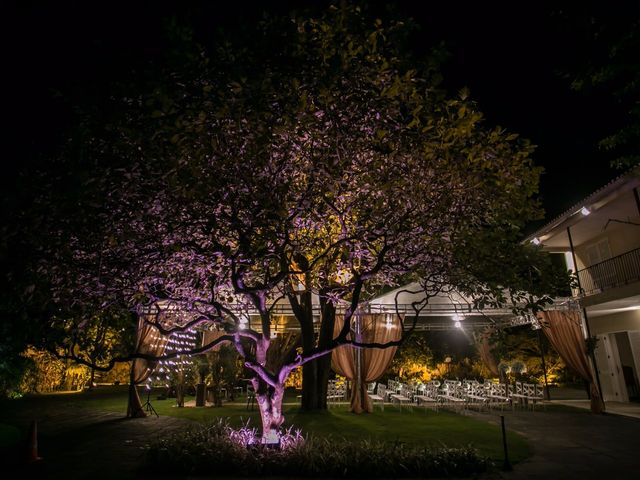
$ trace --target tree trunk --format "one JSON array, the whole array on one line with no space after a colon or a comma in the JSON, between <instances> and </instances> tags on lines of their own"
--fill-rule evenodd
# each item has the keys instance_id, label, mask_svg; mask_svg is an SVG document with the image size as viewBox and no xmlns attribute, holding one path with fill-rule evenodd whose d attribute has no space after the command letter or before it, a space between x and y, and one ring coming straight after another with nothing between
<instances>
[{"instance_id":1,"label":"tree trunk","mask_svg":"<svg viewBox=\"0 0 640 480\"><path fill-rule=\"evenodd\" d=\"M196 407L202 407L206 406L206 385L203 383L198 383L196 386Z\"/></svg>"},{"instance_id":2,"label":"tree trunk","mask_svg":"<svg viewBox=\"0 0 640 480\"><path fill-rule=\"evenodd\" d=\"M179 407L184 407L185 387L185 385L179 382L176 386L176 406Z\"/></svg>"},{"instance_id":3,"label":"tree trunk","mask_svg":"<svg viewBox=\"0 0 640 480\"><path fill-rule=\"evenodd\" d=\"M69 391L73 390L73 376L68 373L70 368L70 364L71 364L70 360L66 360L65 364L64 381L64 390Z\"/></svg>"},{"instance_id":4,"label":"tree trunk","mask_svg":"<svg viewBox=\"0 0 640 480\"><path fill-rule=\"evenodd\" d=\"M327 410L327 391L331 360L330 354L303 365L302 398L301 409L305 411L323 410Z\"/></svg>"},{"instance_id":5,"label":"tree trunk","mask_svg":"<svg viewBox=\"0 0 640 480\"><path fill-rule=\"evenodd\" d=\"M95 385L95 368L92 367L91 370L90 380L89 385L89 389L93 389Z\"/></svg>"},{"instance_id":6,"label":"tree trunk","mask_svg":"<svg viewBox=\"0 0 640 480\"><path fill-rule=\"evenodd\" d=\"M221 389L218 383L216 383L213 387L213 406L216 407L222 407L222 400Z\"/></svg>"},{"instance_id":7,"label":"tree trunk","mask_svg":"<svg viewBox=\"0 0 640 480\"><path fill-rule=\"evenodd\" d=\"M308 363L303 366L303 386L301 407L302 411L327 410L327 394L328 382L331 364L331 353ZM321 304L322 313L318 346L323 349L332 341L335 321L335 309L331 303ZM307 349L309 340L308 335L303 335L303 349Z\"/></svg>"},{"instance_id":8,"label":"tree trunk","mask_svg":"<svg viewBox=\"0 0 640 480\"><path fill-rule=\"evenodd\" d=\"M273 387L267 385L260 381L261 386L256 392L256 398L261 415L262 425L262 444L279 444L279 429L284 421L284 417L282 411L282 402L284 394L284 385L280 385Z\"/></svg>"}]
</instances>

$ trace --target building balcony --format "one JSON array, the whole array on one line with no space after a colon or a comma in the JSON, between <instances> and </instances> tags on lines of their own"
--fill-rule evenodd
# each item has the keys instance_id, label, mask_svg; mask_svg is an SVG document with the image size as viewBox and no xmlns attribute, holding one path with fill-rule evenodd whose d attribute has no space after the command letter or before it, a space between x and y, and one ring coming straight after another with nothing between
<instances>
[{"instance_id":1,"label":"building balcony","mask_svg":"<svg viewBox=\"0 0 640 480\"><path fill-rule=\"evenodd\" d=\"M640 281L640 248L638 248L578 271L577 274L580 284L582 296L588 296L598 294L602 292L634 283Z\"/></svg>"}]
</instances>

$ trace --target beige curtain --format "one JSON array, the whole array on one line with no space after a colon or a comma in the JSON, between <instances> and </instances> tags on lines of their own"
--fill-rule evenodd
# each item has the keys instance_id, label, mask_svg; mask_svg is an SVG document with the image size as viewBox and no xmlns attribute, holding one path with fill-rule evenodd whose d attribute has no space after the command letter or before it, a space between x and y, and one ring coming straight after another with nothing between
<instances>
[{"instance_id":1,"label":"beige curtain","mask_svg":"<svg viewBox=\"0 0 640 480\"><path fill-rule=\"evenodd\" d=\"M538 318L549 341L568 366L590 383L591 403L591 410L595 413L603 413L604 407L600 392L596 383L586 347L586 344L582 329L579 311L555 311L538 312Z\"/></svg>"},{"instance_id":2,"label":"beige curtain","mask_svg":"<svg viewBox=\"0 0 640 480\"><path fill-rule=\"evenodd\" d=\"M394 356L398 347L358 349L347 345L336 348L332 353L332 369L352 382L353 386L351 393L351 411L355 413L372 412L373 406L367 392L366 383L377 380L386 371ZM360 325L362 343L385 343L399 340L402 334L400 322L396 319L383 314L361 314L357 319ZM334 331L336 337L343 326L344 316L336 316ZM357 368L356 363L357 355L361 355L361 362L360 381L356 381ZM353 329L349 336L355 335Z\"/></svg>"},{"instance_id":3,"label":"beige curtain","mask_svg":"<svg viewBox=\"0 0 640 480\"><path fill-rule=\"evenodd\" d=\"M498 377L499 373L498 364L491 350L490 337L492 332L492 328L487 328L475 337L475 344L482 362L494 377Z\"/></svg>"},{"instance_id":4,"label":"beige curtain","mask_svg":"<svg viewBox=\"0 0 640 480\"><path fill-rule=\"evenodd\" d=\"M157 362L138 358L133 360L130 373L129 398L127 412L127 417L144 417L147 415L142 408L141 401L136 386L146 381L153 371ZM145 317L140 316L138 323L137 339L135 352L155 356L161 356L167 344L168 336L162 335L158 329L150 323L145 321Z\"/></svg>"}]
</instances>

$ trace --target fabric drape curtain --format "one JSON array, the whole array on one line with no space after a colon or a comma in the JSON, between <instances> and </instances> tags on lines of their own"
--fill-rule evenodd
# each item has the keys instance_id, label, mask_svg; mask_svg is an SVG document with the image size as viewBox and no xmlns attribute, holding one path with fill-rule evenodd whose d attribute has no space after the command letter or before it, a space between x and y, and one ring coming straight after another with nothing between
<instances>
[{"instance_id":1,"label":"fabric drape curtain","mask_svg":"<svg viewBox=\"0 0 640 480\"><path fill-rule=\"evenodd\" d=\"M492 331L489 327L475 337L475 344L481 360L485 366L493 376L498 377L499 375L498 363L495 357L491 351L491 347L490 338Z\"/></svg>"},{"instance_id":2,"label":"fabric drape curtain","mask_svg":"<svg viewBox=\"0 0 640 480\"><path fill-rule=\"evenodd\" d=\"M145 417L146 413L143 411L141 401L136 386L147 380L155 368L157 361L153 361L137 358L133 360L130 373L129 398L127 412L127 417ZM168 336L161 334L157 327L146 321L144 316L139 316L136 346L135 352L155 356L162 356L168 341Z\"/></svg>"},{"instance_id":3,"label":"fabric drape curtain","mask_svg":"<svg viewBox=\"0 0 640 480\"><path fill-rule=\"evenodd\" d=\"M344 345L332 351L332 369L352 382L353 387L351 393L351 411L355 413L372 412L373 406L367 392L366 383L375 381L385 372L394 357L397 347L357 349L349 345ZM366 343L378 343L382 344L400 339L402 333L400 323L397 318L392 319L385 314L362 314L355 317L351 320L359 322L361 342ZM338 336L344 321L344 316L336 316L334 331L334 336ZM357 366L358 356L360 356L360 379L356 379L358 371ZM353 328L348 338L356 338Z\"/></svg>"},{"instance_id":4,"label":"fabric drape curtain","mask_svg":"<svg viewBox=\"0 0 640 480\"><path fill-rule=\"evenodd\" d=\"M591 410L595 413L601 413L604 409L601 394L596 383L581 325L580 313L576 311L559 311L546 311L538 313L538 318L545 334L554 348L562 358L564 362L590 384L591 402Z\"/></svg>"}]
</instances>

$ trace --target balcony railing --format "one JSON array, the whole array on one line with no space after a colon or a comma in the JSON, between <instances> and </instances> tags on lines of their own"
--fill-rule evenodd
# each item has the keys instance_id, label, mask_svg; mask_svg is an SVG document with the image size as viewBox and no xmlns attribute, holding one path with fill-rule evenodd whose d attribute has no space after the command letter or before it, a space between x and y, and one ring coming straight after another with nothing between
<instances>
[{"instance_id":1,"label":"balcony railing","mask_svg":"<svg viewBox=\"0 0 640 480\"><path fill-rule=\"evenodd\" d=\"M590 266L577 272L583 295L587 296L602 292L606 290L632 283L640 280L640 248L639 248Z\"/></svg>"}]
</instances>

